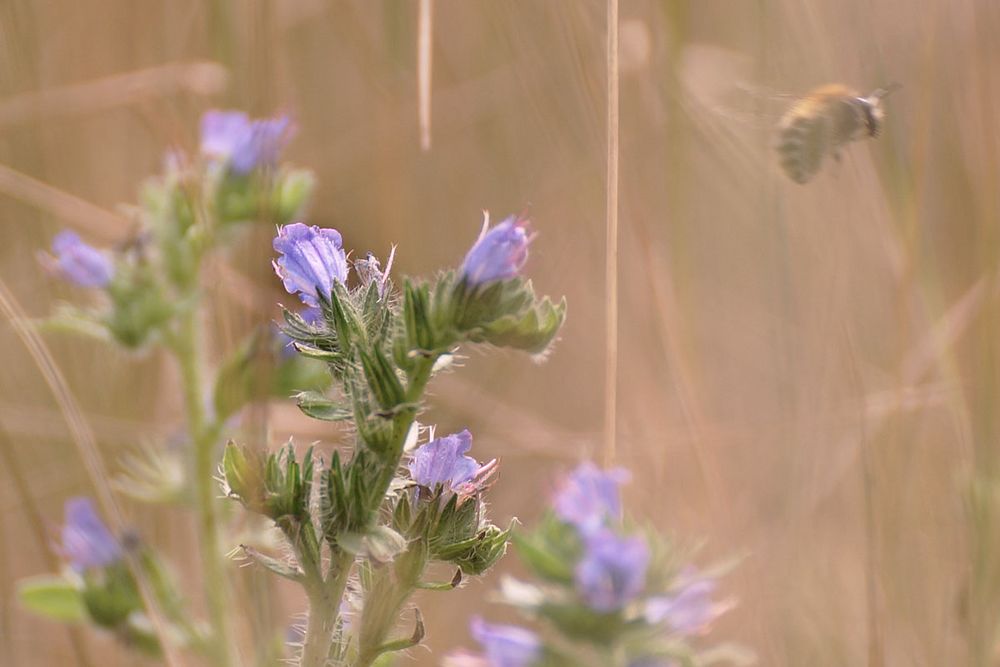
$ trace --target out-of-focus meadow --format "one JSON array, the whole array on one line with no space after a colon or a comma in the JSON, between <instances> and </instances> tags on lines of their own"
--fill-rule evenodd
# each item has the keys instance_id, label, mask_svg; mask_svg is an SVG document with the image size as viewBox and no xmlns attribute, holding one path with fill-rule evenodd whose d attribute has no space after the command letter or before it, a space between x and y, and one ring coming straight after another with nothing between
<instances>
[{"instance_id":1,"label":"out-of-focus meadow","mask_svg":"<svg viewBox=\"0 0 1000 667\"><path fill-rule=\"evenodd\" d=\"M634 512L664 531L703 544L702 560L742 556L723 589L739 603L713 630L755 649L761 665L995 665L994 632L1000 600L1000 410L999 300L1000 193L1000 6L985 0L841 1L623 0L621 10L620 368L618 462L635 472L625 495ZM421 150L417 92L417 2L369 1L8 0L0 5L0 276L27 314L42 317L60 300L86 298L42 274L34 253L66 226L94 242L113 243L129 237L129 203L170 147L194 147L198 115L212 106L292 114L299 128L289 159L316 171L320 185L308 222L341 229L347 247L384 253L398 243L396 274L417 274L456 264L477 233L484 207L498 217L527 209L536 226L529 271L542 293L567 295L570 315L557 348L540 368L518 355L467 358L465 372L436 379L434 409L423 420L474 431L478 458L502 457L501 478L491 492L493 516L536 519L557 475L582 457L600 457L604 392L605 132L605 5L598 1L437 0L433 7L432 147ZM16 578L51 570L52 542L67 496L92 493L63 416L38 367L9 326L0 330L0 664L61 665L80 660L63 627L37 620L19 609L12 593ZM172 372L159 356L129 356L102 344L51 333L44 336L112 467L137 445L169 441L183 415ZM832 80L868 90L895 80L904 86L889 99L883 136L851 146L806 186L794 185L777 169L772 148L774 122L786 95ZM212 269L213 350L216 359L250 327L274 319L286 295L270 267L272 229L263 224ZM466 642L467 616L485 605L501 574L519 569L514 557L440 604L430 592L421 597L432 652L414 650L415 664L434 665L441 651ZM168 551L192 592L200 588L189 516L126 503L127 515L143 539ZM243 418L241 438L336 443L338 431L302 416L289 401L260 407ZM248 633L290 617L304 603L258 570L239 571L240 588L268 590L273 604L243 610ZM92 665L138 664L109 639L87 635L83 645Z\"/></svg>"}]
</instances>

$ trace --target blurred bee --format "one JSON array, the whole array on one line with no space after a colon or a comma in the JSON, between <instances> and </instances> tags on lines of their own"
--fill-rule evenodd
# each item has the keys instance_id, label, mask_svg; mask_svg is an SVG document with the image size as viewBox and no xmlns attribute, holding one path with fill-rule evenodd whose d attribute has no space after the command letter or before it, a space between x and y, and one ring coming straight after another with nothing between
<instances>
[{"instance_id":1,"label":"blurred bee","mask_svg":"<svg viewBox=\"0 0 1000 667\"><path fill-rule=\"evenodd\" d=\"M880 105L883 98L900 86L896 84L875 90L865 97L841 84L828 84L815 89L797 101L783 116L778 125L778 139L776 147L781 167L792 180L800 184L808 182L819 170L824 159L828 154L840 161L839 147L850 142L878 136L884 117L884 111Z\"/></svg>"}]
</instances>

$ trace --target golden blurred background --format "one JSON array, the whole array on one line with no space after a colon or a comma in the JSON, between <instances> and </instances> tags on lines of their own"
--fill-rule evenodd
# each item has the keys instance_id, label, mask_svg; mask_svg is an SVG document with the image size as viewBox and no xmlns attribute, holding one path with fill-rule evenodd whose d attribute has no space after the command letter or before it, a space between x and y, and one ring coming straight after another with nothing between
<instances>
[{"instance_id":1,"label":"golden blurred background","mask_svg":"<svg viewBox=\"0 0 1000 667\"><path fill-rule=\"evenodd\" d=\"M699 0L621 0L620 366L618 463L634 471L626 500L634 515L685 541L704 543L698 559L742 558L721 588L739 603L713 630L755 650L761 665L1000 665L994 641L1000 590L1000 534L997 499L1000 365L997 265L1000 247L1000 4L986 0ZM478 232L483 208L498 218L526 209L539 233L527 270L541 292L569 298L569 316L558 346L542 366L515 354L470 354L459 371L437 379L427 422L474 432L477 458L502 457L501 479L491 492L493 517L536 520L558 474L583 457L600 457L605 381L605 3L598 0L435 0L430 149L419 144L416 0L3 0L0 14L0 277L29 316L44 317L58 302L88 297L44 276L35 257L59 228L72 227L93 243L121 242L132 230L127 206L170 147L194 148L200 112L215 106L293 115L299 130L288 157L317 173L319 185L308 223L336 227L357 255L398 245L396 274L421 274L457 264ZM10 327L2 328L0 389L0 665L145 665L108 638L86 633L75 648L64 627L38 620L17 607L14 580L51 570L52 544L67 496L92 493L62 416L36 365ZM44 337L95 433L109 468L139 444L169 442L184 417L173 373L160 355L131 355L92 341L48 334ZM851 146L806 186L793 185L775 165L772 129L787 96L833 80L867 91L895 80L904 86L888 100L884 136ZM269 268L273 230L263 224L218 262L209 288L216 360L254 324L274 319L287 296ZM412 651L413 665L435 665L445 650L466 644L469 614L511 618L487 603L502 574L519 571L513 556L456 594L422 594L430 650ZM200 590L189 514L126 502L127 516L145 540L170 554L190 593ZM263 407L245 421L243 437L335 443L339 433L284 403ZM274 603L244 612L249 630L287 622L305 603L264 573L232 564L242 588L268 592Z\"/></svg>"}]
</instances>

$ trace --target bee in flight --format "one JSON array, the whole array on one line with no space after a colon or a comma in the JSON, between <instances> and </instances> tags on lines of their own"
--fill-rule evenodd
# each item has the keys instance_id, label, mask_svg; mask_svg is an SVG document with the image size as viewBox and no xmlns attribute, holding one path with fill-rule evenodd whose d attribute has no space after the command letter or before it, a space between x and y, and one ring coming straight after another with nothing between
<instances>
[{"instance_id":1,"label":"bee in flight","mask_svg":"<svg viewBox=\"0 0 1000 667\"><path fill-rule=\"evenodd\" d=\"M827 154L839 160L839 147L850 142L878 136L884 116L881 99L900 86L896 84L875 90L865 97L841 84L828 84L815 89L797 101L783 116L778 125L778 139L776 147L781 167L792 180L800 184L808 182L818 171Z\"/></svg>"}]
</instances>

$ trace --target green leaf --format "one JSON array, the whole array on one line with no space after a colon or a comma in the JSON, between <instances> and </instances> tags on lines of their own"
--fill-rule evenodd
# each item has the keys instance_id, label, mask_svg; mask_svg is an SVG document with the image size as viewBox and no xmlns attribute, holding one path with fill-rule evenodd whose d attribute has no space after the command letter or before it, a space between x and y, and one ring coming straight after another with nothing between
<instances>
[{"instance_id":1,"label":"green leaf","mask_svg":"<svg viewBox=\"0 0 1000 667\"><path fill-rule=\"evenodd\" d=\"M17 584L17 595L22 605L30 611L44 617L63 622L81 622L88 618L80 589L64 578L48 575L20 579Z\"/></svg>"},{"instance_id":2,"label":"green leaf","mask_svg":"<svg viewBox=\"0 0 1000 667\"><path fill-rule=\"evenodd\" d=\"M272 398L286 399L303 391L324 391L332 385L332 378L326 364L297 353L292 358L280 357L274 371L270 389Z\"/></svg>"},{"instance_id":3,"label":"green leaf","mask_svg":"<svg viewBox=\"0 0 1000 667\"><path fill-rule=\"evenodd\" d=\"M305 576L302 570L262 553L251 547L246 545L240 545L240 548L249 560L282 577L297 582L304 582Z\"/></svg>"},{"instance_id":4,"label":"green leaf","mask_svg":"<svg viewBox=\"0 0 1000 667\"><path fill-rule=\"evenodd\" d=\"M342 421L351 419L354 415L352 410L328 398L320 392L312 391L304 391L297 394L295 398L298 407L306 415L315 419L327 421Z\"/></svg>"},{"instance_id":5,"label":"green leaf","mask_svg":"<svg viewBox=\"0 0 1000 667\"><path fill-rule=\"evenodd\" d=\"M425 635L425 629L422 617L419 608L414 607L415 621L414 629L410 637L389 642L382 645L376 649L376 653L380 655L390 653L406 650L418 645L423 639Z\"/></svg>"},{"instance_id":6,"label":"green leaf","mask_svg":"<svg viewBox=\"0 0 1000 667\"><path fill-rule=\"evenodd\" d=\"M452 590L458 587L461 583L463 579L463 573L461 568L457 568L453 577L449 582L419 582L416 587L423 590L444 591Z\"/></svg>"},{"instance_id":7,"label":"green leaf","mask_svg":"<svg viewBox=\"0 0 1000 667\"><path fill-rule=\"evenodd\" d=\"M241 409L244 405L265 393L263 386L256 381L254 360L258 356L260 336L258 331L246 339L232 352L219 369L214 390L214 403L217 420L223 421Z\"/></svg>"}]
</instances>

